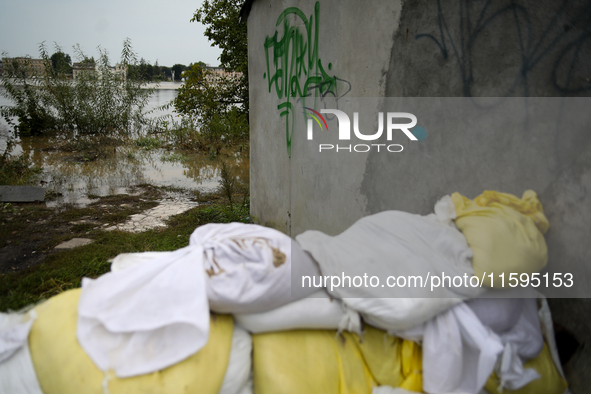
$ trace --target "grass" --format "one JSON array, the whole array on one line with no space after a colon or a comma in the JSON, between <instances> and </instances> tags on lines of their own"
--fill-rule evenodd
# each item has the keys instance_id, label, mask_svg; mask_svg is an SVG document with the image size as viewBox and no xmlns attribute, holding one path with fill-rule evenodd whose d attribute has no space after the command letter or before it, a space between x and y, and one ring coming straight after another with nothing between
<instances>
[{"instance_id":1,"label":"grass","mask_svg":"<svg viewBox=\"0 0 591 394\"><path fill-rule=\"evenodd\" d=\"M188 245L190 235L196 227L209 223L228 223L233 221L250 222L248 205L215 203L210 205L203 205L169 219L167 228L148 231L136 234L117 231L108 232L96 229L90 233L95 242L88 245L58 252L48 255L43 263L23 270L0 275L0 311L17 310L73 288L80 287L82 277L95 278L111 270L109 260L120 253L151 251L171 251ZM69 213L64 212L69 220L92 215L86 207ZM55 239L51 244L57 243ZM9 206L4 210L10 210Z\"/></svg>"},{"instance_id":2,"label":"grass","mask_svg":"<svg viewBox=\"0 0 591 394\"><path fill-rule=\"evenodd\" d=\"M160 148L164 146L164 142L157 138L153 137L141 137L135 141L135 145L145 150L149 150L156 149Z\"/></svg>"},{"instance_id":3,"label":"grass","mask_svg":"<svg viewBox=\"0 0 591 394\"><path fill-rule=\"evenodd\" d=\"M33 183L37 176L41 173L41 169L32 165L28 155L22 155L15 157L9 155L9 154L0 155L0 185L25 185Z\"/></svg>"}]
</instances>

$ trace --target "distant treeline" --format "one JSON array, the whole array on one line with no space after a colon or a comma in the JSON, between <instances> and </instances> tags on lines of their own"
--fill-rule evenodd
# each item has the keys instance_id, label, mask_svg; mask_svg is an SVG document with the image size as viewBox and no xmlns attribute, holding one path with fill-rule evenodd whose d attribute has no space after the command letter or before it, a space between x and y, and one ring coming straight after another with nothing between
<instances>
[{"instance_id":1,"label":"distant treeline","mask_svg":"<svg viewBox=\"0 0 591 394\"><path fill-rule=\"evenodd\" d=\"M142 57L137 64L128 64L127 77L134 79L148 82L171 81L174 71L174 81L181 81L183 71L189 68L182 64L176 64L171 67L164 66L160 66L157 61L152 65ZM57 73L67 74L72 75L72 63L71 56L61 51L57 51L50 56L53 69ZM95 64L94 58L86 58L81 63Z\"/></svg>"},{"instance_id":2,"label":"distant treeline","mask_svg":"<svg viewBox=\"0 0 591 394\"><path fill-rule=\"evenodd\" d=\"M135 65L128 65L128 77L138 79L144 81L170 81L174 71L174 81L180 81L182 77L182 73L187 67L181 64L176 64L171 67L164 66L160 66L157 61L153 65L141 58L139 64Z\"/></svg>"}]
</instances>

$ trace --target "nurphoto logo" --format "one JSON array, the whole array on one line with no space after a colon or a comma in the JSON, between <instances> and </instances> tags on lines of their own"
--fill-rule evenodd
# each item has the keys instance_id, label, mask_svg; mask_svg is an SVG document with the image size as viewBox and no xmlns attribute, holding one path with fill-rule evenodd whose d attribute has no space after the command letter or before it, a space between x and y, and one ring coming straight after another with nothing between
<instances>
[{"instance_id":1,"label":"nurphoto logo","mask_svg":"<svg viewBox=\"0 0 591 394\"><path fill-rule=\"evenodd\" d=\"M417 120L416 116L410 113L402 112L396 112L378 113L378 131L368 134L360 132L359 125L359 112L353 112L353 131L354 135L358 140L365 141L376 141L383 135L384 129L384 117L386 120L386 140L391 142L394 132L401 132L412 141L417 141L426 137L426 131L420 126L411 131L417 124ZM338 121L338 141L351 141L351 124L349 116L344 111L333 109L321 109L320 112L308 107L303 108L311 112L306 114L310 116L307 121L307 140L313 140L314 130L314 120L322 130L328 131L328 126L325 117L321 114L330 114L335 115ZM394 153L402 152L404 148L401 144L368 143L352 144L329 144L323 143L319 145L319 152L327 151L346 152L369 152L370 150L383 151Z\"/></svg>"}]
</instances>

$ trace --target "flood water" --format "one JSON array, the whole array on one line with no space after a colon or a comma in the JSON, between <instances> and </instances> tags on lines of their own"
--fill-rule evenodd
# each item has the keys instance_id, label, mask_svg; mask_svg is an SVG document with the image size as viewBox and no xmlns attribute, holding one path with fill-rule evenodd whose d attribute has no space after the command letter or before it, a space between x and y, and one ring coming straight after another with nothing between
<instances>
[{"instance_id":1,"label":"flood water","mask_svg":"<svg viewBox=\"0 0 591 394\"><path fill-rule=\"evenodd\" d=\"M248 155L223 151L218 158L212 160L206 155L189 152L184 152L180 155L173 152L160 149L146 151L131 144L113 149L113 153L106 159L84 162L73 160L75 153L46 149L55 143L48 137L22 137L11 154L30 153L32 161L44 170L37 182L57 196L47 204L53 206L69 203L82 206L91 202L92 197L126 193L134 186L146 183L157 186L168 186L172 188L204 192L211 191L219 186L222 159L229 164L239 181L248 183L249 171ZM158 108L174 99L178 93L176 89L167 89L165 83L156 90L148 105L147 110ZM0 154L4 152L7 127L3 119L0 125ZM172 110L156 110L152 116L172 114ZM4 97L0 97L0 105L10 104Z\"/></svg>"}]
</instances>

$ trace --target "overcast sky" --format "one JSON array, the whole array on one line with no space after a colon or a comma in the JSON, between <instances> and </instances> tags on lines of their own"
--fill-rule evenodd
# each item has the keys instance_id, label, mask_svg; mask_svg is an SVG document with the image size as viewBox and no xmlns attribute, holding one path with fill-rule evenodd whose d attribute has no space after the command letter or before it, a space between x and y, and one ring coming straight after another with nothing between
<instances>
[{"instance_id":1,"label":"overcast sky","mask_svg":"<svg viewBox=\"0 0 591 394\"><path fill-rule=\"evenodd\" d=\"M43 40L49 48L49 54L54 53L54 42L60 45L65 53L69 54L73 61L77 61L72 45L79 43L86 56L98 56L98 45L108 51L112 65L120 59L123 40L130 37L135 53L153 65L156 59L161 66L171 66L177 63L186 65L200 61L215 66L219 65L218 57L221 51L216 47L211 47L206 37L203 36L204 27L199 23L190 21L194 12L200 5L203 0L177 0L170 2L150 0L0 0L0 52L5 51L12 57L29 55L33 58L39 58L38 46Z\"/></svg>"}]
</instances>

